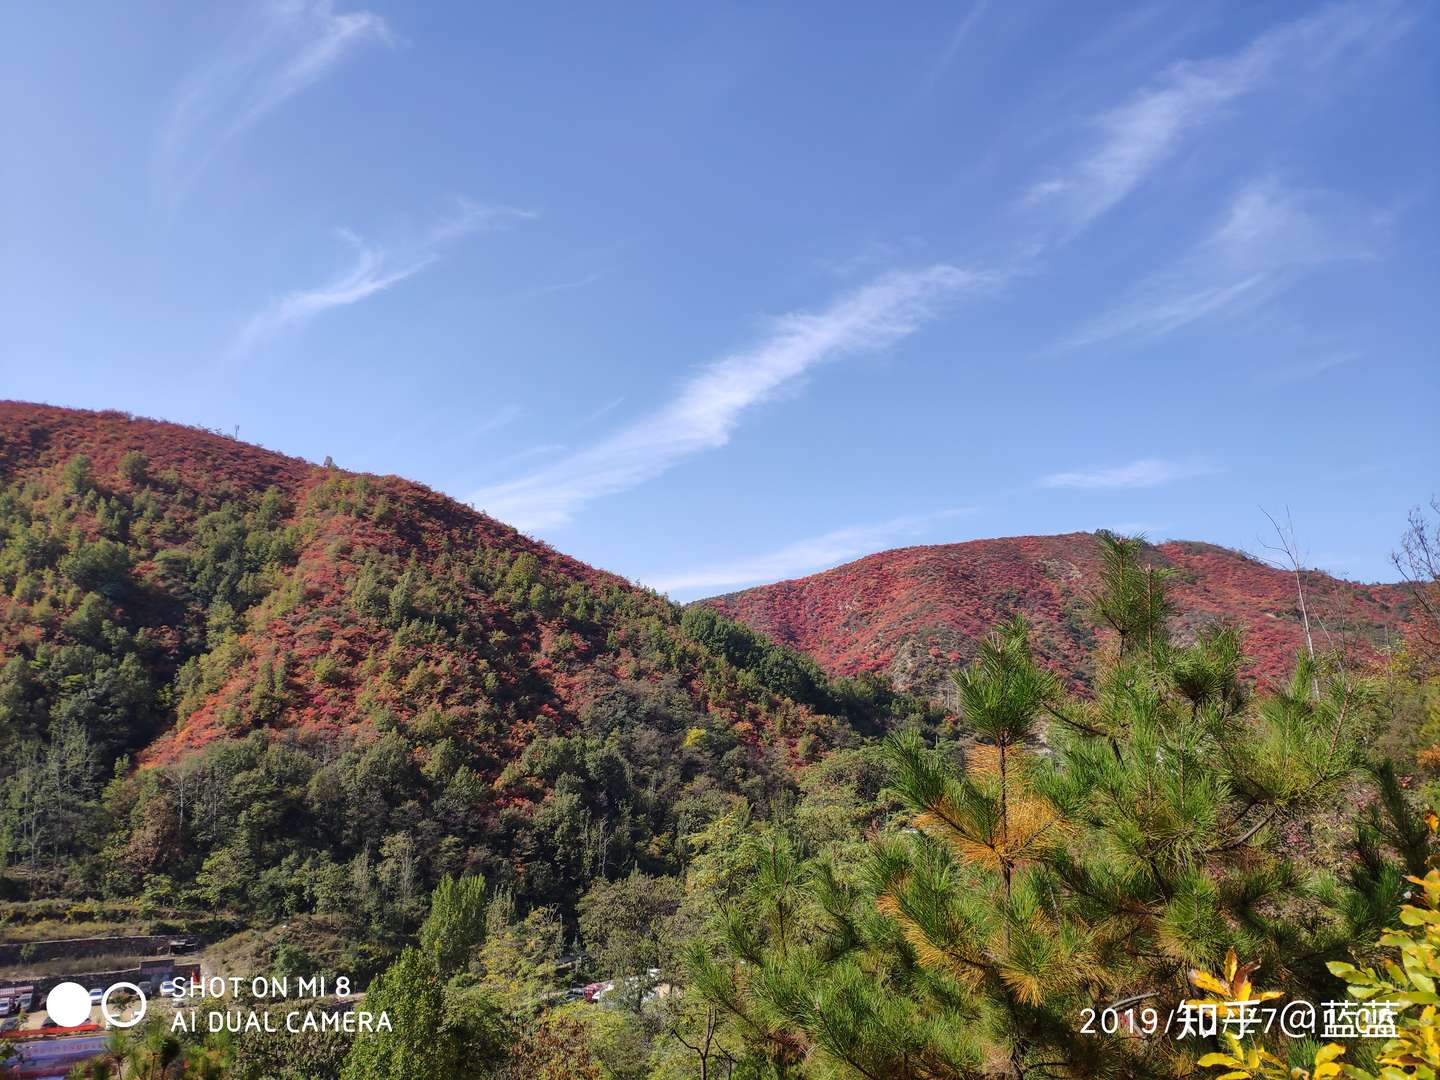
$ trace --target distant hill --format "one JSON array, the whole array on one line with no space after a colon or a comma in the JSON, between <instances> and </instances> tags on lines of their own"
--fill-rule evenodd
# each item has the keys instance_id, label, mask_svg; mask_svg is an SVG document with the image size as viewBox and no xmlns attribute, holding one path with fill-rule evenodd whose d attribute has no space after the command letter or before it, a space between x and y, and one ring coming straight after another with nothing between
<instances>
[{"instance_id":1,"label":"distant hill","mask_svg":"<svg viewBox=\"0 0 1440 1080\"><path fill-rule=\"evenodd\" d=\"M1097 631L1086 615L1087 596L1099 569L1099 543L1091 533L984 540L890 550L809 577L762 586L701 601L773 639L806 652L831 674L885 673L900 687L926 693L938 687L946 672L973 657L976 640L999 621L1021 613L1034 623L1037 648L1053 667L1075 681L1084 681ZM1236 551L1205 543L1174 541L1149 548L1153 562L1177 570L1172 592L1180 610L1173 628L1183 640L1201 626L1223 620L1242 626L1253 677L1283 678L1304 642L1294 577ZM1399 585L1355 585L1312 570L1302 575L1318 647L1343 647L1371 656L1391 642L1407 620L1409 594Z\"/></svg>"}]
</instances>

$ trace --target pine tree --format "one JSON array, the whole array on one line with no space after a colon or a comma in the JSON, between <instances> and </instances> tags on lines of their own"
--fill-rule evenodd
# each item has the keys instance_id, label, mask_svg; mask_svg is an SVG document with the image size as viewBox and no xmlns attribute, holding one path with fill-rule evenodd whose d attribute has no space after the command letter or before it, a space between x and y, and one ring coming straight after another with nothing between
<instances>
[{"instance_id":1,"label":"pine tree","mask_svg":"<svg viewBox=\"0 0 1440 1080\"><path fill-rule=\"evenodd\" d=\"M1094 616L1114 633L1090 696L1068 696L1030 654L1024 622L1011 622L986 639L973 666L955 677L967 742L957 754L911 730L887 741L893 788L908 808L910 829L877 841L863 880L841 881L822 859L804 860L774 836L747 870L747 883L710 941L690 952L693 983L776 1076L802 1075L938 1080L966 1077L1137 1077L1172 1075L1196 1052L1158 1032L1139 1039L1079 1031L1086 1010L1117 1009L1133 1022L1140 1004L1164 1014L1190 993L1190 970L1213 967L1231 948L1263 965L1269 980L1318 1000L1337 987L1321 963L1363 926L1375 934L1393 909L1397 874L1379 850L1383 825L1371 824L1372 867L1339 892L1291 861L1280 832L1328 809L1361 767L1372 696L1365 682L1302 655L1290 685L1254 700L1240 679L1245 657L1236 631L1211 627L1186 646L1171 642L1165 569L1145 563L1141 541L1106 536L1101 590L1093 597ZM1394 823L1383 839L1407 856L1415 837Z\"/></svg>"}]
</instances>

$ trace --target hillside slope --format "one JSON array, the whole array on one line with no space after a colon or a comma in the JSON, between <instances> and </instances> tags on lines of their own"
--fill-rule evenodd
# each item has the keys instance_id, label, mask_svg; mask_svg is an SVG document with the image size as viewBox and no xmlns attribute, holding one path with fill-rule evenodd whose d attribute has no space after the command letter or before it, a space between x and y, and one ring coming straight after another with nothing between
<instances>
[{"instance_id":1,"label":"hillside slope","mask_svg":"<svg viewBox=\"0 0 1440 1080\"><path fill-rule=\"evenodd\" d=\"M802 757L856 739L852 724L871 703L837 695L813 664L762 642L729 656L707 642L737 640L707 625L705 641L687 631L677 606L531 540L476 511L414 483L313 465L206 431L127 416L0 402L0 804L21 809L0 817L0 868L22 877L21 893L198 889L205 902L260 910L322 910L374 885L379 922L392 917L442 873L479 869L528 900L572 904L585 880L635 868L674 870L677 837L742 793L761 805L788 783L788 767Z\"/></svg>"},{"instance_id":2,"label":"hillside slope","mask_svg":"<svg viewBox=\"0 0 1440 1080\"><path fill-rule=\"evenodd\" d=\"M1091 533L1033 536L897 549L879 553L813 576L754 588L702 601L774 639L804 651L831 674L886 673L902 688L933 691L948 670L971 659L977 638L1003 619L1022 613L1035 624L1037 650L1057 669L1073 679L1085 676L1096 631L1084 611L1099 568L1099 545ZM1169 542L1149 549L1152 560L1176 570L1173 592L1179 611L1174 624L1182 640L1200 626L1223 619L1243 626L1252 676L1283 677L1304 641L1293 577L1235 551L1203 543ZM1338 645L1370 655L1398 633L1407 618L1409 595L1400 585L1352 585L1319 572L1306 572L1304 582L1318 646Z\"/></svg>"}]
</instances>

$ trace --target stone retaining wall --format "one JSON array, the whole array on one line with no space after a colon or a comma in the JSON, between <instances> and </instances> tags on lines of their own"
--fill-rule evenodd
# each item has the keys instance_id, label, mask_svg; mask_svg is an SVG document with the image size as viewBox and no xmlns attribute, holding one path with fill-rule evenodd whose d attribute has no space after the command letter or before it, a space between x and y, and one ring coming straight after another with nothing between
<instances>
[{"instance_id":1,"label":"stone retaining wall","mask_svg":"<svg viewBox=\"0 0 1440 1080\"><path fill-rule=\"evenodd\" d=\"M169 943L176 935L135 935L125 936L77 938L15 943L0 943L0 965L26 964L64 958L130 954L147 956L166 952Z\"/></svg>"}]
</instances>

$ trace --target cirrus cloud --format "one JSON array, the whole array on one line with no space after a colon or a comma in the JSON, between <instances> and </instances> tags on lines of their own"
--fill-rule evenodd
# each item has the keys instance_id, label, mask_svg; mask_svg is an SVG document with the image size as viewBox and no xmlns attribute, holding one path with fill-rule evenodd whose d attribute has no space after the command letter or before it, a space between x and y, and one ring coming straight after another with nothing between
<instances>
[{"instance_id":1,"label":"cirrus cloud","mask_svg":"<svg viewBox=\"0 0 1440 1080\"><path fill-rule=\"evenodd\" d=\"M1215 464L1203 459L1171 460L1160 458L1144 458L1117 466L1097 467L1053 473L1040 479L1040 485L1046 487L1088 490L1127 489L1152 487L1187 478L1212 475L1221 471Z\"/></svg>"},{"instance_id":2,"label":"cirrus cloud","mask_svg":"<svg viewBox=\"0 0 1440 1080\"><path fill-rule=\"evenodd\" d=\"M767 553L657 575L643 582L663 593L696 596L707 590L730 588L786 579L826 569L876 551L891 547L903 540L913 540L932 532L941 523L975 513L975 507L964 507L917 515L899 517L868 525L849 526L792 542Z\"/></svg>"},{"instance_id":3,"label":"cirrus cloud","mask_svg":"<svg viewBox=\"0 0 1440 1080\"><path fill-rule=\"evenodd\" d=\"M940 301L962 290L984 287L993 280L987 275L944 264L886 275L846 295L819 313L798 312L779 317L762 339L697 371L666 405L615 434L531 474L474 492L468 500L488 513L522 529L537 530L564 524L585 504L652 479L690 455L725 446L746 410L772 398L778 391L818 365L852 353L889 347L914 333L935 314Z\"/></svg>"},{"instance_id":4,"label":"cirrus cloud","mask_svg":"<svg viewBox=\"0 0 1440 1080\"><path fill-rule=\"evenodd\" d=\"M1173 65L1156 81L1090 122L1096 138L1068 165L1032 185L1021 202L1046 211L1062 238L1078 231L1126 198L1179 149L1186 137L1218 118L1231 104L1281 81L1325 81L1341 61L1368 56L1404 32L1412 19L1399 1L1333 3L1312 15L1275 27L1235 52Z\"/></svg>"},{"instance_id":5,"label":"cirrus cloud","mask_svg":"<svg viewBox=\"0 0 1440 1080\"><path fill-rule=\"evenodd\" d=\"M396 38L385 18L371 11L336 12L332 0L276 0L258 7L223 50L198 65L181 86L158 134L156 153L156 180L166 200L177 202L221 149L280 105L315 84L365 44L394 45Z\"/></svg>"},{"instance_id":6,"label":"cirrus cloud","mask_svg":"<svg viewBox=\"0 0 1440 1080\"><path fill-rule=\"evenodd\" d=\"M242 353L284 331L303 324L327 310L354 304L389 288L421 272L439 259L442 248L474 232L500 228L514 221L535 218L535 213L519 209L487 207L460 200L460 211L437 224L420 237L407 239L389 248L371 244L349 229L337 229L337 236L353 250L354 260L343 272L321 285L292 291L275 298L244 323L231 346L231 355Z\"/></svg>"}]
</instances>

